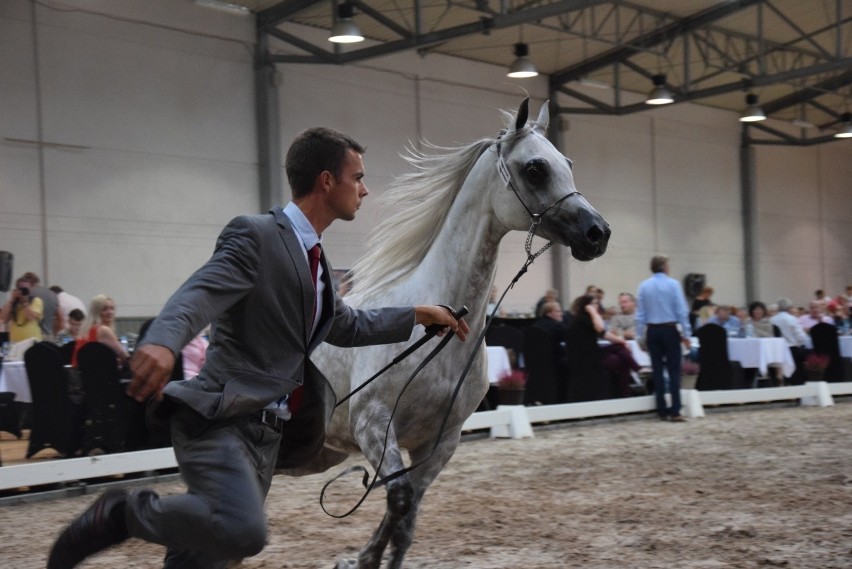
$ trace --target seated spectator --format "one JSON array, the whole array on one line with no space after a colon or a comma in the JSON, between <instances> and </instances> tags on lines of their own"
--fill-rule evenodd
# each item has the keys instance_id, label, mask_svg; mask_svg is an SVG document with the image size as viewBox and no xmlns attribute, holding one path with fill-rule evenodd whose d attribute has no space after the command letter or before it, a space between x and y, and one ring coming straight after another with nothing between
<instances>
[{"instance_id":1,"label":"seated spectator","mask_svg":"<svg viewBox=\"0 0 852 569\"><path fill-rule=\"evenodd\" d=\"M782 335L788 344L796 366L796 370L791 379L791 383L796 384L803 384L805 376L803 372L803 364L806 354L805 344L807 343L808 338L799 321L791 312L792 308L792 303L788 298L783 298L778 301L778 313L770 319L771 323L779 328Z\"/></svg>"},{"instance_id":2,"label":"seated spectator","mask_svg":"<svg viewBox=\"0 0 852 569\"><path fill-rule=\"evenodd\" d=\"M610 345L601 347L602 366L607 370L612 373L616 381L616 395L622 397L630 396L631 371L637 371L641 368L634 360L625 340L617 334L606 330L603 319L598 309L598 301L597 296L587 294L575 299L571 309L573 320L571 326L581 328L589 338L596 341L599 336L610 342Z\"/></svg>"},{"instance_id":3,"label":"seated spectator","mask_svg":"<svg viewBox=\"0 0 852 569\"><path fill-rule=\"evenodd\" d=\"M720 305L716 307L715 315L707 320L704 324L716 324L723 327L726 331L729 337L735 337L741 334L742 323L739 318L738 318L732 314L732 307L725 305Z\"/></svg>"},{"instance_id":4,"label":"seated spectator","mask_svg":"<svg viewBox=\"0 0 852 569\"><path fill-rule=\"evenodd\" d=\"M77 355L79 351L86 343L95 341L108 345L116 352L119 367L126 364L129 356L120 342L114 330L115 314L115 302L108 296L101 294L94 297L91 302L88 313L80 334L77 339L71 365L77 368Z\"/></svg>"},{"instance_id":5,"label":"seated spectator","mask_svg":"<svg viewBox=\"0 0 852 569\"><path fill-rule=\"evenodd\" d=\"M692 328L693 332L693 335L695 335L695 331L710 320L710 319L714 317L715 313L717 307L713 304L709 304L701 307L698 312L696 319L696 325Z\"/></svg>"},{"instance_id":6,"label":"seated spectator","mask_svg":"<svg viewBox=\"0 0 852 569\"><path fill-rule=\"evenodd\" d=\"M734 314L740 321L743 326L749 317L749 313L747 307L737 307L734 312Z\"/></svg>"},{"instance_id":7,"label":"seated spectator","mask_svg":"<svg viewBox=\"0 0 852 569\"><path fill-rule=\"evenodd\" d=\"M834 325L834 320L830 317L824 314L825 301L820 300L812 300L809 304L807 313L800 316L799 322L804 330L807 334L814 325L821 322Z\"/></svg>"},{"instance_id":8,"label":"seated spectator","mask_svg":"<svg viewBox=\"0 0 852 569\"><path fill-rule=\"evenodd\" d=\"M759 301L755 301L750 304L748 310L748 320L743 328L746 337L755 337L759 338L766 337L774 337L774 330L773 325L767 316L767 310L765 305Z\"/></svg>"},{"instance_id":9,"label":"seated spectator","mask_svg":"<svg viewBox=\"0 0 852 569\"><path fill-rule=\"evenodd\" d=\"M630 293L624 292L619 295L618 300L620 309L620 313L613 316L609 323L609 331L618 336L626 340L630 340L635 339L635 297Z\"/></svg>"},{"instance_id":10,"label":"seated spectator","mask_svg":"<svg viewBox=\"0 0 852 569\"><path fill-rule=\"evenodd\" d=\"M67 320L67 327L56 335L57 343L62 344L68 343L76 340L81 333L83 321L85 320L85 314L80 310L75 308L69 312Z\"/></svg>"},{"instance_id":11,"label":"seated spectator","mask_svg":"<svg viewBox=\"0 0 852 569\"><path fill-rule=\"evenodd\" d=\"M700 326L703 322L700 321L701 310L706 307L712 306L711 298L714 292L713 288L709 286L705 286L702 290L693 300L691 305L689 318L691 327L693 334ZM706 320L710 316L705 316L704 320Z\"/></svg>"},{"instance_id":12,"label":"seated spectator","mask_svg":"<svg viewBox=\"0 0 852 569\"><path fill-rule=\"evenodd\" d=\"M67 320L72 310L77 309L85 316L86 312L86 307L84 302L79 298L64 291L63 288L57 285L54 285L49 288L57 295L60 310L66 320Z\"/></svg>"},{"instance_id":13,"label":"seated spectator","mask_svg":"<svg viewBox=\"0 0 852 569\"><path fill-rule=\"evenodd\" d=\"M838 328L839 333L844 334L848 333L852 324L850 321L850 315L848 301L845 296L839 295L829 303L828 314L834 321L835 326Z\"/></svg>"},{"instance_id":14,"label":"seated spectator","mask_svg":"<svg viewBox=\"0 0 852 569\"><path fill-rule=\"evenodd\" d=\"M535 309L535 317L540 319L543 315L543 308L545 303L550 302L559 302L558 293L555 289L548 289L544 294L544 296L538 300Z\"/></svg>"},{"instance_id":15,"label":"seated spectator","mask_svg":"<svg viewBox=\"0 0 852 569\"><path fill-rule=\"evenodd\" d=\"M32 295L31 283L29 279L22 277L16 281L16 288L12 290L9 297L0 310L0 321L6 324L10 342L16 343L31 339L41 341L44 336L40 325L44 315L44 305L42 299Z\"/></svg>"}]
</instances>

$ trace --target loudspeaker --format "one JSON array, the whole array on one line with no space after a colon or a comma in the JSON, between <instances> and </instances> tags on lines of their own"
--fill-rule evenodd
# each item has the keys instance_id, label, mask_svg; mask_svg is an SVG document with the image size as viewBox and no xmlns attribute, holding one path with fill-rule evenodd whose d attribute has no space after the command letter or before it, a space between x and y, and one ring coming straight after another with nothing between
<instances>
[{"instance_id":1,"label":"loudspeaker","mask_svg":"<svg viewBox=\"0 0 852 569\"><path fill-rule=\"evenodd\" d=\"M0 251L0 292L8 292L10 288L12 280L13 262L14 257L12 253L5 251Z\"/></svg>"},{"instance_id":2,"label":"loudspeaker","mask_svg":"<svg viewBox=\"0 0 852 569\"><path fill-rule=\"evenodd\" d=\"M704 274L690 273L684 277L684 288L686 296L690 298L693 298L700 294L706 283L706 277Z\"/></svg>"}]
</instances>

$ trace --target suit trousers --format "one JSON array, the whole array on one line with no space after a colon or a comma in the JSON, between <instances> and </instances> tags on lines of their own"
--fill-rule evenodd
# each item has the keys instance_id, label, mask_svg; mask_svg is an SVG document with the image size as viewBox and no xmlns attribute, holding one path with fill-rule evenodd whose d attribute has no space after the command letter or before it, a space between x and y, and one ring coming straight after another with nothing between
<instances>
[{"instance_id":1,"label":"suit trousers","mask_svg":"<svg viewBox=\"0 0 852 569\"><path fill-rule=\"evenodd\" d=\"M184 405L178 405L171 418L172 440L181 475L187 487L187 494L162 497L152 490L141 490L130 493L126 510L127 527L131 536L168 547L164 565L165 569L223 569L229 560L237 560L255 555L265 547L267 530L263 505L270 486L282 434L267 425L254 422L248 416L223 420L209 420Z\"/></svg>"},{"instance_id":2,"label":"suit trousers","mask_svg":"<svg viewBox=\"0 0 852 569\"><path fill-rule=\"evenodd\" d=\"M647 345L652 365L652 374L657 412L660 417L680 415L681 407L680 391L681 385L681 361L682 357L680 332L673 326L649 326L646 333ZM671 398L671 407L667 406L665 398L666 386L664 368L668 373L668 388Z\"/></svg>"}]
</instances>

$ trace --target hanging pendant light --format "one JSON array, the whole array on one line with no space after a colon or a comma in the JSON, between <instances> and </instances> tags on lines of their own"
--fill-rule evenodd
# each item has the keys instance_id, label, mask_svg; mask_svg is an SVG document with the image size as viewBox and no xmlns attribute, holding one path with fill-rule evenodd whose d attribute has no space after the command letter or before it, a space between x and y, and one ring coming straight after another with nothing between
<instances>
[{"instance_id":1,"label":"hanging pendant light","mask_svg":"<svg viewBox=\"0 0 852 569\"><path fill-rule=\"evenodd\" d=\"M363 41L364 37L357 25L352 20L354 13L354 8L352 4L348 2L343 2L337 6L337 18L331 30L328 41L335 43L354 43Z\"/></svg>"},{"instance_id":2,"label":"hanging pendant light","mask_svg":"<svg viewBox=\"0 0 852 569\"><path fill-rule=\"evenodd\" d=\"M739 119L742 122L755 122L764 120L767 118L763 110L758 104L758 97L754 94L750 93L746 95L746 108L741 115Z\"/></svg>"},{"instance_id":3,"label":"hanging pendant light","mask_svg":"<svg viewBox=\"0 0 852 569\"><path fill-rule=\"evenodd\" d=\"M660 105L673 103L674 99L671 93L666 86L666 74L657 74L652 77L652 81L654 86L645 102L646 104L655 105Z\"/></svg>"},{"instance_id":4,"label":"hanging pendant light","mask_svg":"<svg viewBox=\"0 0 852 569\"><path fill-rule=\"evenodd\" d=\"M852 138L852 113L846 112L841 116L841 120L843 124L838 132L834 134L834 138Z\"/></svg>"},{"instance_id":5,"label":"hanging pendant light","mask_svg":"<svg viewBox=\"0 0 852 569\"><path fill-rule=\"evenodd\" d=\"M527 43L519 42L514 45L514 54L516 58L510 66L507 76L513 78L528 78L537 76L539 74L533 63L528 58L529 51Z\"/></svg>"}]
</instances>

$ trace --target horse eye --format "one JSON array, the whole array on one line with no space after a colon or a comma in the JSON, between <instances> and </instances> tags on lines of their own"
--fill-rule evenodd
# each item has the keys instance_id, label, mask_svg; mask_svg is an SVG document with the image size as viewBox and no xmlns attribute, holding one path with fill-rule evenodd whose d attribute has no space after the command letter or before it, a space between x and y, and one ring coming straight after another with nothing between
<instances>
[{"instance_id":1,"label":"horse eye","mask_svg":"<svg viewBox=\"0 0 852 569\"><path fill-rule=\"evenodd\" d=\"M534 184L539 184L545 181L548 177L548 173L545 161L539 159L537 160L532 160L526 164L524 172L527 179Z\"/></svg>"}]
</instances>

